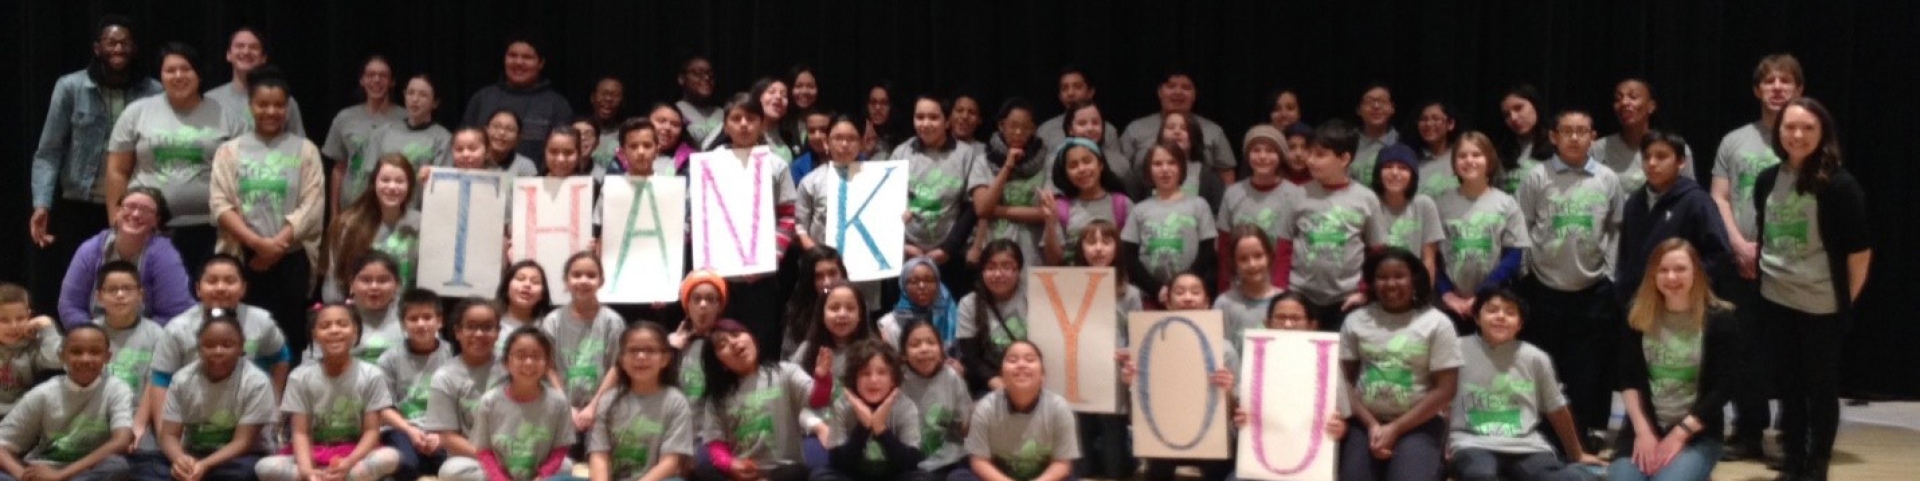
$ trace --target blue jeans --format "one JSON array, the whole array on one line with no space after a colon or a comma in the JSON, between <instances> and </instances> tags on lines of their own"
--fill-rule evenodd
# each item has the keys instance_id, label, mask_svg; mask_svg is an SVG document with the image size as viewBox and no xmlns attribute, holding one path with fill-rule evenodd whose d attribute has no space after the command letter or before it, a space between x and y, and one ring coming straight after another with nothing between
<instances>
[{"instance_id":1,"label":"blue jeans","mask_svg":"<svg viewBox=\"0 0 1920 481\"><path fill-rule=\"evenodd\" d=\"M395 481L414 481L424 474L438 473L442 465L448 458L447 452L443 449L431 454L420 454L409 438L403 431L390 429L380 435L381 443L395 449L399 454L399 461L392 477Z\"/></svg>"},{"instance_id":2,"label":"blue jeans","mask_svg":"<svg viewBox=\"0 0 1920 481\"><path fill-rule=\"evenodd\" d=\"M948 481L981 481L982 478L970 467L967 462L963 461L960 467L949 473L945 480ZM1077 474L1070 473L1064 481L1079 481Z\"/></svg>"},{"instance_id":3,"label":"blue jeans","mask_svg":"<svg viewBox=\"0 0 1920 481\"><path fill-rule=\"evenodd\" d=\"M1498 453L1482 449L1459 449L1454 452L1451 471L1457 481L1494 481L1503 479L1513 481L1594 481L1599 477L1584 466L1568 466L1551 451L1518 454Z\"/></svg>"},{"instance_id":4,"label":"blue jeans","mask_svg":"<svg viewBox=\"0 0 1920 481\"><path fill-rule=\"evenodd\" d=\"M1723 446L1719 440L1701 439L1686 446L1664 467L1652 476L1645 475L1633 462L1630 453L1623 457L1616 458L1608 468L1608 481L1707 481L1721 456Z\"/></svg>"},{"instance_id":5,"label":"blue jeans","mask_svg":"<svg viewBox=\"0 0 1920 481\"><path fill-rule=\"evenodd\" d=\"M1444 461L1443 441L1446 435L1446 425L1438 416L1402 434L1394 447L1392 457L1386 460L1375 460L1368 446L1370 441L1369 431L1357 417L1348 420L1349 430L1340 448L1338 471L1338 479L1345 481L1370 481L1381 480L1404 481L1439 481L1443 479Z\"/></svg>"}]
</instances>

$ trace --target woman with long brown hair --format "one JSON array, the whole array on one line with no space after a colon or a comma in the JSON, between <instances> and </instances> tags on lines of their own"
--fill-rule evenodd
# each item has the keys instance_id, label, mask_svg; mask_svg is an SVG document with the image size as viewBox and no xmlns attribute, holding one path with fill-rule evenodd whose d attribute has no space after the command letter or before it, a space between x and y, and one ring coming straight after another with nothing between
<instances>
[{"instance_id":1,"label":"woman with long brown hair","mask_svg":"<svg viewBox=\"0 0 1920 481\"><path fill-rule=\"evenodd\" d=\"M1732 397L1738 360L1733 305L1712 294L1709 275L1696 248L1683 239L1673 238L1659 243L1650 255L1645 272L1631 302L1627 318L1630 329L1621 338L1616 368L1617 386L1627 408L1627 422L1619 434L1608 479L1616 481L1653 479L1706 480L1721 456L1725 405Z\"/></svg>"},{"instance_id":2,"label":"woman with long brown hair","mask_svg":"<svg viewBox=\"0 0 1920 481\"><path fill-rule=\"evenodd\" d=\"M420 225L419 211L410 206L419 179L412 165L403 154L387 154L378 158L365 183L367 188L345 206L326 233L331 243L322 262L326 280L322 287L322 298L328 302L341 302L347 295L346 283L353 277L347 271L355 261L370 251L385 252L399 261L401 290L411 285L417 260Z\"/></svg>"}]
</instances>

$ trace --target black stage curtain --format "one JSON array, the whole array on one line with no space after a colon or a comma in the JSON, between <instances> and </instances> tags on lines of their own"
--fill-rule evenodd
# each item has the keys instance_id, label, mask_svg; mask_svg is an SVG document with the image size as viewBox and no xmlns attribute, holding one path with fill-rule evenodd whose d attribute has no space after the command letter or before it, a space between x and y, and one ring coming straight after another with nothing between
<instances>
[{"instance_id":1,"label":"black stage curtain","mask_svg":"<svg viewBox=\"0 0 1920 481\"><path fill-rule=\"evenodd\" d=\"M290 75L312 136L321 139L335 111L358 100L357 69L367 54L380 53L391 59L399 78L420 71L432 73L443 98L438 118L454 123L471 92L500 78L503 41L510 32L531 30L546 41L546 75L583 112L593 81L607 74L626 82L628 114L678 94L672 76L681 57L700 52L713 58L721 93L742 90L754 79L804 62L819 69L826 104L844 112L859 112L869 83L891 79L896 123L908 125L909 98L920 92L973 92L991 112L1002 98L1021 95L1040 106L1042 118L1056 114L1055 75L1064 63L1079 63L1092 73L1109 120L1118 125L1155 108L1156 73L1174 61L1189 68L1200 86L1198 109L1235 136L1266 117L1265 94L1282 85L1300 90L1308 122L1352 116L1362 85L1374 80L1393 85L1401 132L1411 136L1418 101L1440 98L1457 106L1463 129L1501 130L1497 99L1510 84L1530 81L1546 93L1550 110L1579 107L1595 112L1602 131L1612 131L1611 88L1622 77L1646 77L1657 89L1656 127L1680 131L1693 141L1703 175L1719 136L1757 116L1749 73L1763 54L1792 51L1807 67L1808 94L1825 100L1838 116L1852 171L1866 183L1875 219L1897 219L1875 225L1876 253L1846 376L1851 391L1920 398L1920 370L1886 367L1920 365L1920 350L1900 347L1920 336L1920 284L1914 273L1920 262L1907 246L1918 241L1903 184L1920 172L1902 147L1914 132L1909 110L1919 105L1920 3L1750 0L1572 2L1519 0L1301 2L1297 1L817 1L698 1L694 2L449 0L260 2L28 0L7 3L0 64L17 76L0 91L0 142L10 159L0 225L0 280L25 277L28 163L55 77L81 67L88 57L92 20L107 12L133 15L144 54L166 40L188 41L204 52L203 86L222 84L229 76L222 58L228 34L242 24L262 29L272 60Z\"/></svg>"}]
</instances>

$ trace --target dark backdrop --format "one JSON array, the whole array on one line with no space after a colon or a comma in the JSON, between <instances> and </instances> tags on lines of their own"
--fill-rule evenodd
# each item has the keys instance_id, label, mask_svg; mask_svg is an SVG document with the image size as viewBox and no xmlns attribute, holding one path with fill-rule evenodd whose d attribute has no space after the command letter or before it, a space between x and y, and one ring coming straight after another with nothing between
<instances>
[{"instance_id":1,"label":"dark backdrop","mask_svg":"<svg viewBox=\"0 0 1920 481\"><path fill-rule=\"evenodd\" d=\"M1920 397L1920 351L1904 345L1920 337L1916 255L1908 247L1917 239L1907 189L1919 169L1906 155L1920 74L1920 4L1901 2L1684 1L1632 0L1573 2L1523 0L1302 2L1298 1L759 1L394 1L344 0L289 2L25 0L7 3L0 38L0 66L13 74L0 93L0 150L6 156L0 218L0 279L20 281L25 274L28 162L55 77L83 66L98 14L131 14L145 55L166 39L190 42L209 59L201 74L206 88L225 82L224 46L229 33L241 24L261 28L273 61L288 73L316 144L337 110L356 101L358 64L368 53L386 54L401 78L417 70L433 73L443 99L438 118L444 123L455 121L472 91L499 79L505 35L527 29L546 39L546 74L582 113L594 79L614 74L626 82L628 113L678 93L672 77L677 59L696 52L713 57L720 93L741 90L757 76L782 73L798 62L818 67L826 105L845 111L861 107L867 83L884 78L894 81L895 119L903 122L915 92L975 92L991 110L1003 97L1024 96L1054 115L1056 69L1069 61L1090 68L1111 121L1119 125L1154 108L1155 73L1174 60L1191 68L1200 89L1198 109L1236 136L1266 116L1265 94L1280 85L1299 89L1308 122L1351 116L1363 83L1378 80L1394 85L1402 132L1411 136L1415 104L1428 97L1446 100L1460 109L1462 128L1500 129L1497 102L1502 90L1516 82L1532 82L1546 93L1550 110L1573 106L1595 111L1602 130L1614 130L1610 106L1612 84L1629 75L1650 79L1660 103L1655 125L1685 133L1703 156L1712 152L1720 136L1758 114L1750 88L1750 70L1765 53L1793 52L1807 68L1808 94L1824 100L1838 115L1850 168L1865 182L1876 226L1873 277L1863 298L1847 378L1851 390Z\"/></svg>"}]
</instances>

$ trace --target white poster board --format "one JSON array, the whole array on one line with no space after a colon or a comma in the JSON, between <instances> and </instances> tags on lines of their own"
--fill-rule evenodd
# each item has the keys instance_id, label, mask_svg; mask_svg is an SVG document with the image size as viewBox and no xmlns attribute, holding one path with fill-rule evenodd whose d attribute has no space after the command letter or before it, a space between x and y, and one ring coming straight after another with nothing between
<instances>
[{"instance_id":1,"label":"white poster board","mask_svg":"<svg viewBox=\"0 0 1920 481\"><path fill-rule=\"evenodd\" d=\"M1134 454L1138 457L1197 459L1229 459L1232 454L1229 439L1231 416L1228 406L1229 393L1210 384L1213 371L1226 368L1226 344L1224 340L1222 314L1218 311L1129 312L1130 339L1138 372L1134 383L1133 430Z\"/></svg>"},{"instance_id":2,"label":"white poster board","mask_svg":"<svg viewBox=\"0 0 1920 481\"><path fill-rule=\"evenodd\" d=\"M853 281L867 281L899 277L905 251L899 247L905 244L903 214L907 210L908 161L866 161L858 164L857 172L849 179L840 182L837 177L826 204L828 224L823 241L841 254L849 279Z\"/></svg>"},{"instance_id":3,"label":"white poster board","mask_svg":"<svg viewBox=\"0 0 1920 481\"><path fill-rule=\"evenodd\" d=\"M1118 375L1115 359L1118 342L1114 272L1111 268L1035 267L1028 269L1027 289L1029 320L1028 338L1041 350L1045 372L1046 389L1064 396L1077 412L1113 414L1118 412Z\"/></svg>"},{"instance_id":4,"label":"white poster board","mask_svg":"<svg viewBox=\"0 0 1920 481\"><path fill-rule=\"evenodd\" d=\"M728 150L692 154L689 160L691 211L688 216L692 230L694 265L697 269L709 269L724 277L770 273L778 268L775 240L776 220L773 171L783 167L780 160L764 147L757 147L750 152L748 161L744 163Z\"/></svg>"},{"instance_id":5,"label":"white poster board","mask_svg":"<svg viewBox=\"0 0 1920 481\"><path fill-rule=\"evenodd\" d=\"M416 286L434 291L442 296L457 297L477 296L490 298L495 295L502 271L503 233L510 186L508 174L496 171L435 168L422 188L422 218L432 220L422 222Z\"/></svg>"},{"instance_id":6,"label":"white poster board","mask_svg":"<svg viewBox=\"0 0 1920 481\"><path fill-rule=\"evenodd\" d=\"M600 301L618 303L676 302L684 270L684 230L686 184L683 178L667 176L645 177L626 177L608 176L602 186L602 234L601 245L602 263L606 270L606 281L599 295Z\"/></svg>"},{"instance_id":7,"label":"white poster board","mask_svg":"<svg viewBox=\"0 0 1920 481\"><path fill-rule=\"evenodd\" d=\"M519 178L514 181L512 201L512 224L508 234L511 244L509 256L514 262L533 258L545 271L549 294L555 307L571 302L571 295L566 288L565 277L566 260L576 253L590 249L592 244L593 182L587 175L562 178Z\"/></svg>"},{"instance_id":8,"label":"white poster board","mask_svg":"<svg viewBox=\"0 0 1920 481\"><path fill-rule=\"evenodd\" d=\"M1240 480L1330 481L1334 479L1340 441L1327 436L1325 424L1336 410L1336 395L1342 384L1337 356L1339 339L1337 333L1270 330L1250 330L1245 333L1242 366L1238 378L1248 416L1248 425L1239 432L1236 469Z\"/></svg>"}]
</instances>

